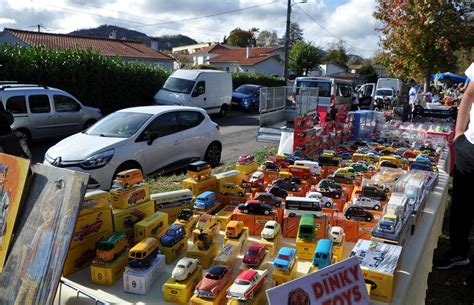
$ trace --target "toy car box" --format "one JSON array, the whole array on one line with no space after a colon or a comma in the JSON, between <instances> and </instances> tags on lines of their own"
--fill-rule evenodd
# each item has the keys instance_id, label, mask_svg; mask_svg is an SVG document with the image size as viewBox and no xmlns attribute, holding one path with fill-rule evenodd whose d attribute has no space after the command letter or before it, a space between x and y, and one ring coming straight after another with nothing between
<instances>
[{"instance_id":1,"label":"toy car box","mask_svg":"<svg viewBox=\"0 0 474 305\"><path fill-rule=\"evenodd\" d=\"M143 183L126 189L113 189L109 191L110 202L113 208L120 209L126 209L132 207L150 200L150 185L147 183Z\"/></svg>"},{"instance_id":2,"label":"toy car box","mask_svg":"<svg viewBox=\"0 0 474 305\"><path fill-rule=\"evenodd\" d=\"M144 295L147 294L160 275L165 269L165 257L162 255L158 255L152 262L150 268L131 268L127 266L123 275L123 287L124 291L131 293Z\"/></svg>"},{"instance_id":3,"label":"toy car box","mask_svg":"<svg viewBox=\"0 0 474 305\"><path fill-rule=\"evenodd\" d=\"M121 277L128 262L128 252L124 251L118 258L111 262L99 264L95 262L91 265L91 276L92 282L98 284L111 286Z\"/></svg>"},{"instance_id":4,"label":"toy car box","mask_svg":"<svg viewBox=\"0 0 474 305\"><path fill-rule=\"evenodd\" d=\"M101 190L94 190L86 193L82 202L79 216L81 216L95 212L109 207L109 193Z\"/></svg>"},{"instance_id":5,"label":"toy car box","mask_svg":"<svg viewBox=\"0 0 474 305\"><path fill-rule=\"evenodd\" d=\"M143 239L149 237L153 237L157 238L165 231L168 226L168 216L166 213L158 211L151 215L146 217L142 220L138 222L134 225L135 238L135 242L141 241Z\"/></svg>"},{"instance_id":6,"label":"toy car box","mask_svg":"<svg viewBox=\"0 0 474 305\"><path fill-rule=\"evenodd\" d=\"M140 204L134 207L131 207L127 209L112 209L112 215L113 219L114 231L121 231L125 232L129 241L133 241L134 237L134 225L145 218L154 214L154 201L148 201L148 202Z\"/></svg>"},{"instance_id":7,"label":"toy car box","mask_svg":"<svg viewBox=\"0 0 474 305\"><path fill-rule=\"evenodd\" d=\"M215 192L217 189L217 181L215 176L211 176L198 181L192 178L187 178L182 181L182 188L191 190L194 197L196 197L200 194L206 191L211 191Z\"/></svg>"},{"instance_id":8,"label":"toy car box","mask_svg":"<svg viewBox=\"0 0 474 305\"><path fill-rule=\"evenodd\" d=\"M85 239L102 234L107 231L113 231L112 218L110 208L107 207L96 211L92 213L86 214L78 217L76 223L73 235L70 244L70 248L74 248L79 244Z\"/></svg>"}]
</instances>

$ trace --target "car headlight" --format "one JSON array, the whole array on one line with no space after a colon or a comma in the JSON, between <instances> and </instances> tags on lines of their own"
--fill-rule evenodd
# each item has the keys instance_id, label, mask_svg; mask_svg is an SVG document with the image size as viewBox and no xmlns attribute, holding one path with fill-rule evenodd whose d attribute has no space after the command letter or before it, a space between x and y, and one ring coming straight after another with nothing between
<instances>
[{"instance_id":1,"label":"car headlight","mask_svg":"<svg viewBox=\"0 0 474 305\"><path fill-rule=\"evenodd\" d=\"M112 158L114 154L114 149L111 149L104 152L91 156L85 160L81 162L80 163L80 167L84 169L93 169L100 168L108 164Z\"/></svg>"},{"instance_id":2,"label":"car headlight","mask_svg":"<svg viewBox=\"0 0 474 305\"><path fill-rule=\"evenodd\" d=\"M249 105L251 102L252 101L248 98L244 98L243 100L242 98L242 103L245 105Z\"/></svg>"}]
</instances>

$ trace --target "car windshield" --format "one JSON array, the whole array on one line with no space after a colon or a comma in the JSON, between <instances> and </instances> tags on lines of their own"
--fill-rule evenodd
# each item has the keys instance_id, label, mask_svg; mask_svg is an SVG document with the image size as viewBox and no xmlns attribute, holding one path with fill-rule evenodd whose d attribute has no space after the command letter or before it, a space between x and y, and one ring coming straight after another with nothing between
<instances>
[{"instance_id":1,"label":"car windshield","mask_svg":"<svg viewBox=\"0 0 474 305\"><path fill-rule=\"evenodd\" d=\"M279 256L278 254L278 259L289 261L289 256L280 254Z\"/></svg>"},{"instance_id":2,"label":"car windshield","mask_svg":"<svg viewBox=\"0 0 474 305\"><path fill-rule=\"evenodd\" d=\"M248 250L246 254L252 256L257 256L258 254L258 252L253 250Z\"/></svg>"},{"instance_id":3,"label":"car windshield","mask_svg":"<svg viewBox=\"0 0 474 305\"><path fill-rule=\"evenodd\" d=\"M175 267L179 268L183 268L184 270L185 266L183 265L178 265Z\"/></svg>"},{"instance_id":4,"label":"car windshield","mask_svg":"<svg viewBox=\"0 0 474 305\"><path fill-rule=\"evenodd\" d=\"M152 117L152 114L143 113L127 112L114 112L99 121L90 128L83 133L90 135L94 135L104 137L109 137L128 138L136 134L139 129Z\"/></svg>"},{"instance_id":5,"label":"car windshield","mask_svg":"<svg viewBox=\"0 0 474 305\"><path fill-rule=\"evenodd\" d=\"M254 86L243 85L239 87L235 90L236 93L249 94L247 95L258 93L256 92L260 89L259 88Z\"/></svg>"},{"instance_id":6,"label":"car windshield","mask_svg":"<svg viewBox=\"0 0 474 305\"><path fill-rule=\"evenodd\" d=\"M270 229L274 229L274 226L272 225L266 225L265 228Z\"/></svg>"},{"instance_id":7,"label":"car windshield","mask_svg":"<svg viewBox=\"0 0 474 305\"><path fill-rule=\"evenodd\" d=\"M184 79L172 77L169 77L162 88L164 90L179 93L187 94L191 93L192 90L195 82L191 80Z\"/></svg>"},{"instance_id":8,"label":"car windshield","mask_svg":"<svg viewBox=\"0 0 474 305\"><path fill-rule=\"evenodd\" d=\"M240 285L250 285L250 282L245 280L237 280L236 279L235 284Z\"/></svg>"},{"instance_id":9,"label":"car windshield","mask_svg":"<svg viewBox=\"0 0 474 305\"><path fill-rule=\"evenodd\" d=\"M328 97L330 96L331 88L331 83L326 81L305 80L298 80L296 85L297 89L296 95L297 94L299 94L300 89L313 88L318 88L319 90L318 95L321 97Z\"/></svg>"},{"instance_id":10,"label":"car windshield","mask_svg":"<svg viewBox=\"0 0 474 305\"><path fill-rule=\"evenodd\" d=\"M215 274L207 273L205 277L209 279L215 280L219 280L221 276L217 274Z\"/></svg>"}]
</instances>

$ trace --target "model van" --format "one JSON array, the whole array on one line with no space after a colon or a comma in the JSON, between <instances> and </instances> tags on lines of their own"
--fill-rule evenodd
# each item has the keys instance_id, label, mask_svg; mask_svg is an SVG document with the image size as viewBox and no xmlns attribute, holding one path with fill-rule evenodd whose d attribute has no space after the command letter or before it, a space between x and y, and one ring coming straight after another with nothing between
<instances>
[{"instance_id":1,"label":"model van","mask_svg":"<svg viewBox=\"0 0 474 305\"><path fill-rule=\"evenodd\" d=\"M302 215L300 221L298 229L298 238L305 240L314 240L315 238L315 215L311 214L304 214L306 215Z\"/></svg>"},{"instance_id":2,"label":"model van","mask_svg":"<svg viewBox=\"0 0 474 305\"><path fill-rule=\"evenodd\" d=\"M243 222L241 221L236 221L232 220L231 222L230 220L226 227L225 234L227 238L239 238L239 237L243 230Z\"/></svg>"},{"instance_id":3,"label":"model van","mask_svg":"<svg viewBox=\"0 0 474 305\"><path fill-rule=\"evenodd\" d=\"M214 206L217 202L216 196L214 192L210 191L206 191L198 196L195 201L194 206L194 208L201 210L206 210Z\"/></svg>"},{"instance_id":4,"label":"model van","mask_svg":"<svg viewBox=\"0 0 474 305\"><path fill-rule=\"evenodd\" d=\"M98 241L96 245L96 257L100 260L106 262L111 261L115 259L126 249L127 245L127 241L125 233L118 231L107 237Z\"/></svg>"},{"instance_id":5,"label":"model van","mask_svg":"<svg viewBox=\"0 0 474 305\"><path fill-rule=\"evenodd\" d=\"M327 239L320 239L317 244L316 249L314 253L313 260L312 264L319 269L321 269L330 265L331 263L333 254L332 253L333 242L331 240Z\"/></svg>"},{"instance_id":6,"label":"model van","mask_svg":"<svg viewBox=\"0 0 474 305\"><path fill-rule=\"evenodd\" d=\"M200 180L202 176L203 177L206 177L211 175L212 169L210 165L207 162L203 161L198 161L188 165L187 170L187 176L188 176L196 180Z\"/></svg>"},{"instance_id":7,"label":"model van","mask_svg":"<svg viewBox=\"0 0 474 305\"><path fill-rule=\"evenodd\" d=\"M232 96L232 78L229 72L214 70L208 70L196 69L194 70L180 69L173 72L168 78L162 88L158 91L154 97L155 103L159 105L177 105L190 106L202 108L210 114L217 113L224 117L230 109Z\"/></svg>"},{"instance_id":8,"label":"model van","mask_svg":"<svg viewBox=\"0 0 474 305\"><path fill-rule=\"evenodd\" d=\"M114 181L113 182L112 188L121 189L129 188L130 187L136 184L138 184L144 181L143 175L140 169L131 169L118 173Z\"/></svg>"},{"instance_id":9,"label":"model van","mask_svg":"<svg viewBox=\"0 0 474 305\"><path fill-rule=\"evenodd\" d=\"M309 167L309 169L312 175L320 175L320 170L321 170L319 165L318 162L306 160L296 160L294 165L299 166L304 166Z\"/></svg>"},{"instance_id":10,"label":"model van","mask_svg":"<svg viewBox=\"0 0 474 305\"><path fill-rule=\"evenodd\" d=\"M158 247L159 243L157 239L152 237L149 237L137 243L134 247L130 249L129 254L129 261L128 263L130 267L135 268L146 268L150 267L151 263L155 258L158 252Z\"/></svg>"}]
</instances>

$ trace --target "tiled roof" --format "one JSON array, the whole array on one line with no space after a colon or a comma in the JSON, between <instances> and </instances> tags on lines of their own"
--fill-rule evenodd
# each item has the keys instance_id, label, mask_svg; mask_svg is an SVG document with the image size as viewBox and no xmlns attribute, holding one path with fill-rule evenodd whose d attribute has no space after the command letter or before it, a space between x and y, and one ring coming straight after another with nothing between
<instances>
[{"instance_id":1,"label":"tiled roof","mask_svg":"<svg viewBox=\"0 0 474 305\"><path fill-rule=\"evenodd\" d=\"M249 56L247 59L246 52L247 52L246 48L239 48L232 50L226 52L210 59L209 60L210 63L227 62L233 62L242 65L253 65L260 62L268 59L276 55L271 53L280 48L278 45L274 47L257 47L249 49Z\"/></svg>"},{"instance_id":2,"label":"tiled roof","mask_svg":"<svg viewBox=\"0 0 474 305\"><path fill-rule=\"evenodd\" d=\"M92 49L92 51L100 53L106 56L115 56L131 58L136 58L162 60L173 60L172 58L160 52L153 50L148 46L141 42L125 40L108 39L60 34L26 31L5 28L4 31L13 35L25 43L30 46L43 46L48 49L69 49L73 50L84 49L82 50Z\"/></svg>"},{"instance_id":3,"label":"tiled roof","mask_svg":"<svg viewBox=\"0 0 474 305\"><path fill-rule=\"evenodd\" d=\"M221 54L226 52L230 50L229 49L219 44L215 44L210 46L209 46L195 51L193 54L205 54L212 53Z\"/></svg>"}]
</instances>

